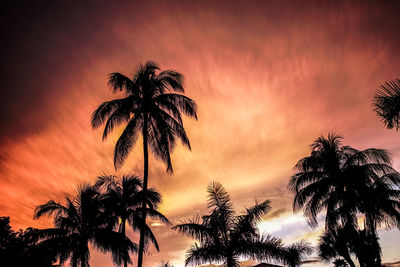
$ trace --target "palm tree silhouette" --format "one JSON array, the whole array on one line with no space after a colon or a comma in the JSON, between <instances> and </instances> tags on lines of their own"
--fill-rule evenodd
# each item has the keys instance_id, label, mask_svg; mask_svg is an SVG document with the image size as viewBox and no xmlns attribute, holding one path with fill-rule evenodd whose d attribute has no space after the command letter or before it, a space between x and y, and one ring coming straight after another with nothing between
<instances>
[{"instance_id":1,"label":"palm tree silhouette","mask_svg":"<svg viewBox=\"0 0 400 267\"><path fill-rule=\"evenodd\" d=\"M364 181L370 179L380 174L388 174L397 172L390 166L391 160L387 150L370 148L365 150L360 151L348 146L343 146L341 143L342 137L338 135L329 133L328 138L321 136L312 144L312 151L311 155L300 160L295 167L296 173L291 177L288 188L295 193L293 204L294 212L303 209L305 217L313 228L317 225L317 215L324 209L326 209L325 229L329 229L334 228L339 220L344 224L352 222L356 220L354 203L357 196L360 185L360 181Z\"/></svg>"},{"instance_id":2,"label":"palm tree silhouette","mask_svg":"<svg viewBox=\"0 0 400 267\"><path fill-rule=\"evenodd\" d=\"M141 132L143 138L144 169L143 182L143 188L144 196L142 206L142 225L146 225L146 209L148 178L148 145L155 156L165 162L169 173L173 172L170 155L179 138L190 150L190 143L183 126L181 113L197 119L197 106L193 100L179 93L184 93L182 74L172 70L163 71L156 73L159 68L156 63L149 61L144 65L140 65L131 79L121 73L111 73L109 77L109 84L114 92L123 91L126 97L102 103L93 113L91 123L93 128L97 128L105 122L105 127L103 135L103 141L114 128L122 123L128 123L116 144L114 154L114 163L116 170L122 165L135 144ZM144 243L144 226L140 230L140 238L138 256L138 267L142 267Z\"/></svg>"},{"instance_id":3,"label":"palm tree silhouette","mask_svg":"<svg viewBox=\"0 0 400 267\"><path fill-rule=\"evenodd\" d=\"M388 173L381 176L372 174L370 176L359 183L358 194L358 199L356 202L358 209L364 216L364 222L365 228L362 240L369 240L367 245L369 253L365 255L375 260L367 262L365 266L381 266L381 251L377 234L377 227L384 224L387 229L395 227L400 228L400 174L394 171L392 173Z\"/></svg>"},{"instance_id":4,"label":"palm tree silhouette","mask_svg":"<svg viewBox=\"0 0 400 267\"><path fill-rule=\"evenodd\" d=\"M376 92L374 96L373 103L374 109L378 117L380 117L383 122L388 129L394 128L399 131L400 123L400 79L394 79L396 80L389 81L381 85L380 88Z\"/></svg>"},{"instance_id":5,"label":"palm tree silhouette","mask_svg":"<svg viewBox=\"0 0 400 267\"><path fill-rule=\"evenodd\" d=\"M295 194L293 207L295 211L303 208L304 214L308 219L311 226L316 226L317 222L316 216L322 209L326 209L325 226L325 232L334 236L338 228L350 225L358 229L357 216L363 215L365 219L366 236L363 240L370 240L370 252L366 256L370 258L359 262L369 261L366 266L381 266L380 249L376 230L378 225L385 224L389 227L400 227L400 180L399 175L391 166L391 159L389 154L386 150L372 148L360 151L348 146L342 146L341 141L342 137L330 133L327 139L323 137L318 138L312 146L313 150L310 156L299 161L296 166L297 173L290 178L289 187ZM354 250L359 259L363 257L361 250ZM340 255L353 266L344 255ZM351 234L346 237L355 238Z\"/></svg>"},{"instance_id":6,"label":"palm tree silhouette","mask_svg":"<svg viewBox=\"0 0 400 267\"><path fill-rule=\"evenodd\" d=\"M123 176L122 180L118 180L116 176L108 175L105 175L98 177L95 186L102 195L101 200L105 208L106 213L110 214L110 223L114 228L117 227L119 232L125 236L126 236L126 222L135 230L139 230L141 223L141 206L144 195L142 190L142 182L137 176ZM161 201L161 195L156 191L150 188L147 193L147 213L151 218L156 219L166 224L170 224L167 218L162 214L156 210ZM149 226L146 223L145 228L145 239L151 241L154 245L158 252L159 250L158 243ZM129 255L123 255L123 258L119 260L124 262L125 267L131 262Z\"/></svg>"},{"instance_id":7,"label":"palm tree silhouette","mask_svg":"<svg viewBox=\"0 0 400 267\"><path fill-rule=\"evenodd\" d=\"M246 209L246 213L241 215L235 215L230 198L230 197L221 184L217 182L212 182L207 189L209 195L208 208L211 209L211 214L198 218L178 225L172 228L187 234L198 240L200 244L193 245L187 252L185 265L194 264L203 264L215 262L219 263L223 262L228 267L239 267L239 257L244 257L261 260L268 260L270 259L283 260L284 256L284 249L280 240L269 236L260 236L255 224L270 210L269 200L259 203L252 207Z\"/></svg>"},{"instance_id":8,"label":"palm tree silhouette","mask_svg":"<svg viewBox=\"0 0 400 267\"><path fill-rule=\"evenodd\" d=\"M300 266L303 260L313 252L313 248L312 248L311 244L303 240L298 242L297 242L285 247L285 261L288 266L293 267Z\"/></svg>"},{"instance_id":9,"label":"palm tree silhouette","mask_svg":"<svg viewBox=\"0 0 400 267\"><path fill-rule=\"evenodd\" d=\"M85 186L78 189L77 195L73 200L66 198L66 206L51 200L44 204L37 207L34 213L34 219L38 219L44 215L53 216L54 220L55 228L44 229L40 231L39 235L41 240L40 244L49 247L53 247L57 252L61 265L70 257L71 267L77 267L79 262L82 267L88 267L90 255L88 244L90 243L94 246L102 251L111 251L115 263L119 265L123 256L127 254L127 250L136 251L138 246L133 243L126 237L120 233L112 230L109 221L109 216L102 210L99 199L100 195L93 187Z\"/></svg>"},{"instance_id":10,"label":"palm tree silhouette","mask_svg":"<svg viewBox=\"0 0 400 267\"><path fill-rule=\"evenodd\" d=\"M320 237L318 247L318 254L321 259L328 261L335 259L339 256L345 260L349 266L354 267L356 266L354 262L351 258L351 254L355 253L354 240L358 235L357 231L352 224L348 224L342 227L336 227L329 231L325 231L323 235Z\"/></svg>"}]
</instances>

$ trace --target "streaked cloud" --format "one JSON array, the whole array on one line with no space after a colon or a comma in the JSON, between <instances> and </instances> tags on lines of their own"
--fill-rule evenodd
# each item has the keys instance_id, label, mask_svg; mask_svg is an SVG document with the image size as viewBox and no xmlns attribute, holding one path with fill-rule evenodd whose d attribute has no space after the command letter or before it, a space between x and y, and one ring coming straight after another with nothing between
<instances>
[{"instance_id":1,"label":"streaked cloud","mask_svg":"<svg viewBox=\"0 0 400 267\"><path fill-rule=\"evenodd\" d=\"M163 164L150 157L150 185L162 193L164 202L160 209L175 223L206 212L206 185L216 179L228 189L238 211L258 200L271 199L273 208L261 226L289 241L305 238L313 241L319 233L311 231L300 214L291 214L291 197L286 188L294 164L309 153L309 145L318 136L333 131L343 133L345 143L361 149L371 146L388 149L393 153L394 165L400 170L400 141L398 132L386 130L372 112L371 97L379 84L399 76L400 60L400 46L398 4L394 2L324 2L318 1L281 3L277 1L200 1L116 2L102 1L79 3L50 3L46 6L19 2L7 7L7 24L1 23L8 38L2 50L0 116L3 125L0 138L0 215L9 215L14 228L51 226L50 220L32 221L34 207L50 199L61 201L68 195L74 194L77 184L90 182L103 173L112 174L142 173L141 144L137 145L123 168L116 173L112 164L113 148L121 129L117 129L106 142L101 142L101 130L93 131L90 126L90 114L101 102L117 97L106 88L107 74L115 71L131 74L138 63L150 59L159 63L162 69L175 69L185 74L187 95L195 100L199 107L199 121L184 120L193 148L191 152L179 146L173 154L174 175L167 175ZM145 258L146 266L153 266L164 259L177 266L182 265L185 251L193 241L168 228L153 227L160 242L161 251ZM93 253L92 262L97 266L109 266L110 256ZM399 257L393 247L387 249L388 261ZM382 243L393 244L389 235L383 234Z\"/></svg>"}]
</instances>

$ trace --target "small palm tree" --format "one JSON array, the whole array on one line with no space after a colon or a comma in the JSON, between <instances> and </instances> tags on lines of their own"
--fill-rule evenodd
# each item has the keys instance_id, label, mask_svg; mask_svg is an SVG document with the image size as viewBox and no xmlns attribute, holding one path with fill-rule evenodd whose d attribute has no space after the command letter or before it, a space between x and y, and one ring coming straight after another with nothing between
<instances>
[{"instance_id":1,"label":"small palm tree","mask_svg":"<svg viewBox=\"0 0 400 267\"><path fill-rule=\"evenodd\" d=\"M371 179L365 179L359 183L358 192L358 198L357 205L358 209L364 216L364 221L365 229L363 233L364 238L359 238L359 240L365 240L367 244L363 249L359 251L365 255L363 258L369 257L368 261L365 266L381 266L381 250L378 240L377 229L380 225L384 225L388 229L396 227L400 229L400 174L394 171L393 173L385 174L381 176L370 176ZM369 251L368 254L364 252Z\"/></svg>"},{"instance_id":2,"label":"small palm tree","mask_svg":"<svg viewBox=\"0 0 400 267\"><path fill-rule=\"evenodd\" d=\"M294 243L286 247L285 248L285 261L288 266L293 267L300 266L301 264L307 256L311 255L313 251L311 244L303 240L302 241Z\"/></svg>"},{"instance_id":3,"label":"small palm tree","mask_svg":"<svg viewBox=\"0 0 400 267\"><path fill-rule=\"evenodd\" d=\"M377 114L381 119L387 128L390 129L394 128L399 131L400 123L400 79L394 79L396 80L389 81L381 85L379 89L375 92L373 103L374 109Z\"/></svg>"},{"instance_id":4,"label":"small palm tree","mask_svg":"<svg viewBox=\"0 0 400 267\"><path fill-rule=\"evenodd\" d=\"M351 258L351 254L355 252L354 244L354 240L358 235L357 230L350 224L348 224L344 227L334 227L336 228L325 232L320 238L318 246L318 254L321 259L328 261L335 259L339 256L345 260L349 266L354 267L356 266Z\"/></svg>"},{"instance_id":5,"label":"small palm tree","mask_svg":"<svg viewBox=\"0 0 400 267\"><path fill-rule=\"evenodd\" d=\"M89 263L90 253L88 245L90 243L102 251L111 251L116 264L121 264L120 259L127 254L126 250L137 251L137 245L133 243L126 237L120 233L112 230L109 221L109 217L105 214L101 208L99 194L93 187L87 186L79 188L77 196L72 200L67 197L66 206L51 200L35 209L34 218L37 219L45 215L54 216L54 220L55 228L44 229L40 231L40 245L54 248L57 252L61 265L69 258L72 267L77 267L79 262L82 267L88 267Z\"/></svg>"},{"instance_id":6,"label":"small palm tree","mask_svg":"<svg viewBox=\"0 0 400 267\"><path fill-rule=\"evenodd\" d=\"M95 186L102 195L101 200L105 208L105 212L110 215L110 223L113 228L117 227L119 232L126 237L126 222L135 230L139 230L141 223L141 206L144 195L142 189L142 182L137 176L123 176L121 181L114 176L108 175L102 175L96 182ZM166 224L170 224L167 218L162 214L156 210L161 201L161 195L156 191L152 189L148 189L147 196L147 213L151 218L159 220ZM145 238L153 243L157 250L160 250L156 239L149 226L146 223L145 228ZM131 262L129 255L123 255L124 266Z\"/></svg>"},{"instance_id":7,"label":"small palm tree","mask_svg":"<svg viewBox=\"0 0 400 267\"><path fill-rule=\"evenodd\" d=\"M156 63L149 61L144 65L139 66L132 78L119 73L111 73L109 77L109 84L114 92L120 91L125 93L125 97L102 103L93 113L91 123L93 128L97 128L105 122L105 127L103 135L103 141L115 127L123 123L127 124L116 144L114 154L114 164L116 169L120 168L137 141L140 134L142 134L143 140L144 167L143 184L144 196L142 206L142 225L146 225L146 211L148 176L148 146L155 156L167 164L167 172L172 173L171 153L176 145L177 138L190 149L190 143L183 125L181 113L197 119L195 101L179 93L184 93L182 74L172 70L158 72L159 68ZM145 229L143 226L140 230L140 237L138 257L138 267L142 267Z\"/></svg>"},{"instance_id":8,"label":"small palm tree","mask_svg":"<svg viewBox=\"0 0 400 267\"><path fill-rule=\"evenodd\" d=\"M164 261L164 260L158 265L156 266L159 267L174 267L174 265L170 264L169 261Z\"/></svg>"},{"instance_id":9,"label":"small palm tree","mask_svg":"<svg viewBox=\"0 0 400 267\"><path fill-rule=\"evenodd\" d=\"M199 241L187 251L185 265L193 264L195 265L211 263L224 263L228 267L239 267L239 257L244 257L259 260L267 260L271 259L282 260L285 255L281 240L267 236L260 236L256 224L270 209L269 200L259 203L252 207L246 209L246 213L241 215L235 215L230 198L230 197L220 183L214 182L209 185L207 189L209 196L208 208L211 209L211 214L203 216L199 219L192 220L174 227L172 227L180 232L186 233Z\"/></svg>"}]
</instances>

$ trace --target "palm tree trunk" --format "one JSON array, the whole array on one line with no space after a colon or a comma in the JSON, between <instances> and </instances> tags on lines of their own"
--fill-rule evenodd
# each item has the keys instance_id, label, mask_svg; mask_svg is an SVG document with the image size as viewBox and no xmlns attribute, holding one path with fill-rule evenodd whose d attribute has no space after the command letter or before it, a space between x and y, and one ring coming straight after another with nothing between
<instances>
[{"instance_id":1,"label":"palm tree trunk","mask_svg":"<svg viewBox=\"0 0 400 267\"><path fill-rule=\"evenodd\" d=\"M366 224L367 228L366 229L367 235L369 235L372 239L374 243L373 246L373 255L369 255L374 258L373 261L375 265L375 266L379 267L382 266L380 252L380 247L376 231L376 225L375 220L372 216L366 215Z\"/></svg>"},{"instance_id":2,"label":"palm tree trunk","mask_svg":"<svg viewBox=\"0 0 400 267\"><path fill-rule=\"evenodd\" d=\"M348 255L342 255L342 256L347 262L351 267L356 267L355 263L353 261L350 256L351 255L346 254Z\"/></svg>"},{"instance_id":3,"label":"palm tree trunk","mask_svg":"<svg viewBox=\"0 0 400 267\"><path fill-rule=\"evenodd\" d=\"M138 263L137 267L142 267L143 260L144 240L145 231L146 219L146 210L147 196L148 174L148 140L147 142L148 136L148 126L147 128L148 123L148 119L147 114L144 114L144 120L142 132L143 138L143 143L144 165L143 188L144 197L142 201L142 222L140 230L140 239L139 244L138 259Z\"/></svg>"},{"instance_id":4,"label":"palm tree trunk","mask_svg":"<svg viewBox=\"0 0 400 267\"><path fill-rule=\"evenodd\" d=\"M126 237L126 228L125 230L126 219L123 218L121 221L122 225L121 231L123 235L123 237ZM127 267L127 255L124 255L124 267ZM129 251L128 252L129 254Z\"/></svg>"},{"instance_id":5,"label":"palm tree trunk","mask_svg":"<svg viewBox=\"0 0 400 267\"><path fill-rule=\"evenodd\" d=\"M86 262L84 261L86 261L84 253L81 255L81 267L86 267Z\"/></svg>"}]
</instances>

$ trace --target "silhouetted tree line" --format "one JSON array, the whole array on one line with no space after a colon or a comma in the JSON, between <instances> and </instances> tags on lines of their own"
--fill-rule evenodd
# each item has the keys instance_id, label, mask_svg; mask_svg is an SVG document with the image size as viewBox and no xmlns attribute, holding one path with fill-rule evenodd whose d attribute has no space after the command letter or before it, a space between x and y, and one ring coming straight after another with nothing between
<instances>
[{"instance_id":1,"label":"silhouetted tree line","mask_svg":"<svg viewBox=\"0 0 400 267\"><path fill-rule=\"evenodd\" d=\"M55 251L50 247L46 247L38 245L37 240L38 232L40 230L33 228L27 228L24 232L23 230L15 231L10 226L10 217L0 217L0 264L3 266L25 266L40 267L53 266L52 264L57 260Z\"/></svg>"},{"instance_id":2,"label":"silhouetted tree line","mask_svg":"<svg viewBox=\"0 0 400 267\"><path fill-rule=\"evenodd\" d=\"M68 260L72 267L89 267L90 252L89 244L103 252L110 252L114 263L118 266L132 264L130 253L138 253L138 267L142 267L143 253L151 244L159 251L159 246L151 229L146 223L146 216L169 225L169 220L157 210L162 198L157 191L148 187L149 150L167 165L167 173L172 173L171 153L179 140L190 149L190 142L183 126L181 113L197 119L197 107L194 101L184 95L183 75L173 70L161 71L156 63L149 61L144 65L140 64L131 78L119 73L109 74L109 84L114 93L122 92L124 97L102 103L93 113L91 124L94 129L105 123L103 141L117 125L127 124L116 144L114 154L114 165L116 169L121 167L141 135L143 143L144 166L143 181L134 175L118 178L114 176L101 176L94 183L79 187L74 198L66 198L63 204L51 200L37 207L34 213L35 219L45 216L53 216L55 227L46 229L30 228L16 232L11 229L8 217L0 217L0 260L8 266L50 266L54 263L64 264ZM321 259L333 262L335 266L356 266L352 258L356 258L361 266L381 266L381 251L377 229L383 225L388 228L400 227L400 175L393 169L388 151L374 148L359 150L341 144L342 136L330 133L327 138L320 136L312 145L311 155L302 159L295 165L295 173L290 179L288 187L294 194L293 211L302 210L312 229L318 225L318 214L324 213L325 230L319 241L317 252ZM210 263L222 263L229 267L239 267L239 259L246 258L261 261L273 261L290 266L299 266L313 250L309 243L302 241L285 246L279 238L260 234L256 224L270 211L270 200L257 203L242 214L236 214L229 195L220 183L214 182L207 187L209 214L176 225L172 228L194 238L198 241L187 250L186 265L196 265ZM376 93L373 104L375 111L389 129L400 127L400 80L386 82ZM127 226L140 233L139 244L129 239L126 234ZM161 266L170 266L168 261Z\"/></svg>"}]
</instances>

